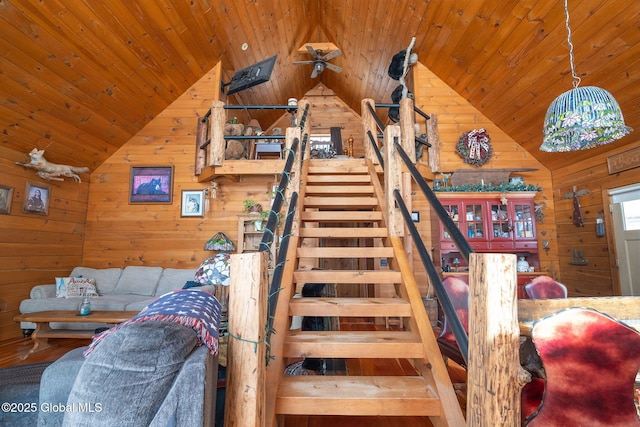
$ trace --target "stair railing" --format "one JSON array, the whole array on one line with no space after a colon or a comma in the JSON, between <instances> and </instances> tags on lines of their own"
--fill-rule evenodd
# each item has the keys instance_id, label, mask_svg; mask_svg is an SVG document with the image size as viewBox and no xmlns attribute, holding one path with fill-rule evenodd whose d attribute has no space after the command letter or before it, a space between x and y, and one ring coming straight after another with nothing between
<instances>
[{"instance_id":1,"label":"stair railing","mask_svg":"<svg viewBox=\"0 0 640 427\"><path fill-rule=\"evenodd\" d=\"M400 192L396 189L393 193L396 204L400 209L405 223L413 239L422 263L425 268L444 313L449 323L461 353L465 361L468 362L468 336L456 312L442 283L440 275L431 258L413 221ZM473 251L461 232L449 216L442 205L399 143L395 140L393 145L411 174L413 179L418 185L431 205L438 214L445 227L450 233L456 245L467 261Z\"/></svg>"}]
</instances>

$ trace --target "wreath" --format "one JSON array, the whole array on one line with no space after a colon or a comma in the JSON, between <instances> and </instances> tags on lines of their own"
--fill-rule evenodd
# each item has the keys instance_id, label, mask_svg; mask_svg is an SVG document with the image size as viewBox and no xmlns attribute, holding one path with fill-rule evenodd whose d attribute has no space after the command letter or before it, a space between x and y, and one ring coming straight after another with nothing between
<instances>
[{"instance_id":1,"label":"wreath","mask_svg":"<svg viewBox=\"0 0 640 427\"><path fill-rule=\"evenodd\" d=\"M457 152L464 160L464 162L475 166L481 166L487 162L491 158L492 152L492 147L490 143L490 138L487 132L483 128L478 130L477 129L464 133L460 138L456 146Z\"/></svg>"}]
</instances>

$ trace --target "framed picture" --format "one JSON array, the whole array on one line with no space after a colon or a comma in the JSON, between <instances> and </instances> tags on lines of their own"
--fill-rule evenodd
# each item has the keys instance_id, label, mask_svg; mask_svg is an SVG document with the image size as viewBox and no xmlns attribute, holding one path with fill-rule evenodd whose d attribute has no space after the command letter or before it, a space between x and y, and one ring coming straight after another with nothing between
<instances>
[{"instance_id":1,"label":"framed picture","mask_svg":"<svg viewBox=\"0 0 640 427\"><path fill-rule=\"evenodd\" d=\"M50 187L46 185L40 184L26 183L25 198L23 208L24 212L44 215L48 215L48 211L50 196Z\"/></svg>"},{"instance_id":2,"label":"framed picture","mask_svg":"<svg viewBox=\"0 0 640 427\"><path fill-rule=\"evenodd\" d=\"M0 214L10 214L13 192L13 187L3 186L5 185L0 185Z\"/></svg>"},{"instance_id":3,"label":"framed picture","mask_svg":"<svg viewBox=\"0 0 640 427\"><path fill-rule=\"evenodd\" d=\"M181 217L204 217L204 190L182 190L181 205Z\"/></svg>"},{"instance_id":4,"label":"framed picture","mask_svg":"<svg viewBox=\"0 0 640 427\"><path fill-rule=\"evenodd\" d=\"M173 166L163 166L161 167L131 167L131 176L129 202L131 204L147 204L151 203L162 204L172 204L173 180Z\"/></svg>"}]
</instances>

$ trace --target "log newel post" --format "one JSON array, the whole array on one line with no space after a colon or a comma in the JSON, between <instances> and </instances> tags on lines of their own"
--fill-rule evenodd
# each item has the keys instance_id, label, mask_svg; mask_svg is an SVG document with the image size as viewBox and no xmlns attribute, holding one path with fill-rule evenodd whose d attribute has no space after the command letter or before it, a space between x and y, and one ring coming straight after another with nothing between
<instances>
[{"instance_id":1,"label":"log newel post","mask_svg":"<svg viewBox=\"0 0 640 427\"><path fill-rule=\"evenodd\" d=\"M208 166L222 166L225 156L226 142L224 139L224 128L226 120L226 114L224 108L224 103L221 101L213 101L211 107L210 128L211 133L210 138L208 162Z\"/></svg>"},{"instance_id":2,"label":"log newel post","mask_svg":"<svg viewBox=\"0 0 640 427\"><path fill-rule=\"evenodd\" d=\"M401 137L401 131L399 125L390 125L385 128L384 135L385 158L384 179L386 202L386 218L388 231L390 236L404 236L404 222L401 211L397 206L394 196L394 190L399 190L402 195L402 160L395 147L393 142L398 142Z\"/></svg>"},{"instance_id":3,"label":"log newel post","mask_svg":"<svg viewBox=\"0 0 640 427\"><path fill-rule=\"evenodd\" d=\"M224 425L228 427L265 426L266 387L265 383L266 369L266 334L268 275L268 251L231 255L230 270L231 283L229 290L229 333L225 419Z\"/></svg>"},{"instance_id":4,"label":"log newel post","mask_svg":"<svg viewBox=\"0 0 640 427\"><path fill-rule=\"evenodd\" d=\"M516 254L470 253L469 274L470 295L469 300L469 345L467 395L467 427L506 426L520 426L521 413L520 392L525 382L519 360L519 333L516 291L517 287Z\"/></svg>"},{"instance_id":5,"label":"log newel post","mask_svg":"<svg viewBox=\"0 0 640 427\"><path fill-rule=\"evenodd\" d=\"M363 141L365 158L370 160L375 165L379 164L379 162L371 143L367 134L370 131L377 141L378 130L376 122L367 105L368 104L375 108L375 101L372 99L366 98L361 101L361 117L363 129Z\"/></svg>"}]
</instances>

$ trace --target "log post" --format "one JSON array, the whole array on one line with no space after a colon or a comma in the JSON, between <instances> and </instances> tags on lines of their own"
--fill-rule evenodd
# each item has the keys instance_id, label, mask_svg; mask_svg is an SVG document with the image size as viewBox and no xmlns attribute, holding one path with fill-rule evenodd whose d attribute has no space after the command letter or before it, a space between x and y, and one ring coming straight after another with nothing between
<instances>
[{"instance_id":1,"label":"log post","mask_svg":"<svg viewBox=\"0 0 640 427\"><path fill-rule=\"evenodd\" d=\"M230 275L231 279L229 301L229 334L225 415L225 427L265 426L265 396L266 356L265 331L267 316L267 299L268 279L267 275L268 251L238 254L231 255Z\"/></svg>"},{"instance_id":2,"label":"log post","mask_svg":"<svg viewBox=\"0 0 640 427\"><path fill-rule=\"evenodd\" d=\"M432 146L427 149L428 155L428 163L432 173L440 172L440 152L442 143L439 138L437 115L429 112L429 120L427 120L426 124L427 142Z\"/></svg>"},{"instance_id":3,"label":"log post","mask_svg":"<svg viewBox=\"0 0 640 427\"><path fill-rule=\"evenodd\" d=\"M413 99L408 98L400 100L400 125L402 138L401 139L401 145L404 150L410 159L415 162L416 157L415 136L414 104ZM402 177L402 196L407 209L410 213L412 210L412 179L411 175L406 168L403 168ZM405 226L405 231L404 248L409 260L411 267L413 267L413 244L412 237L409 232L408 227Z\"/></svg>"},{"instance_id":4,"label":"log post","mask_svg":"<svg viewBox=\"0 0 640 427\"><path fill-rule=\"evenodd\" d=\"M209 147L208 166L222 166L225 156L226 142L224 138L225 115L224 104L222 101L213 101L211 106L210 125L210 133L211 131Z\"/></svg>"},{"instance_id":5,"label":"log post","mask_svg":"<svg viewBox=\"0 0 640 427\"><path fill-rule=\"evenodd\" d=\"M521 416L520 392L528 380L526 372L519 365L519 329L517 319L517 308L516 291L517 287L516 254L471 253L470 257L469 284L469 346L467 392L467 427L502 426L520 426Z\"/></svg>"},{"instance_id":6,"label":"log post","mask_svg":"<svg viewBox=\"0 0 640 427\"><path fill-rule=\"evenodd\" d=\"M402 215L398 207L393 192L397 189L402 195L402 161L394 145L395 140L400 140L401 136L401 131L399 125L391 125L386 127L384 134L385 157L384 180L386 200L386 220L389 236L404 236L404 223Z\"/></svg>"},{"instance_id":7,"label":"log post","mask_svg":"<svg viewBox=\"0 0 640 427\"><path fill-rule=\"evenodd\" d=\"M371 144L368 134L369 130L372 134L377 144L378 129L376 122L367 105L368 104L375 108L375 100L368 98L366 98L361 101L361 115L363 131L363 139L365 158L370 160L375 165L380 164Z\"/></svg>"}]
</instances>

